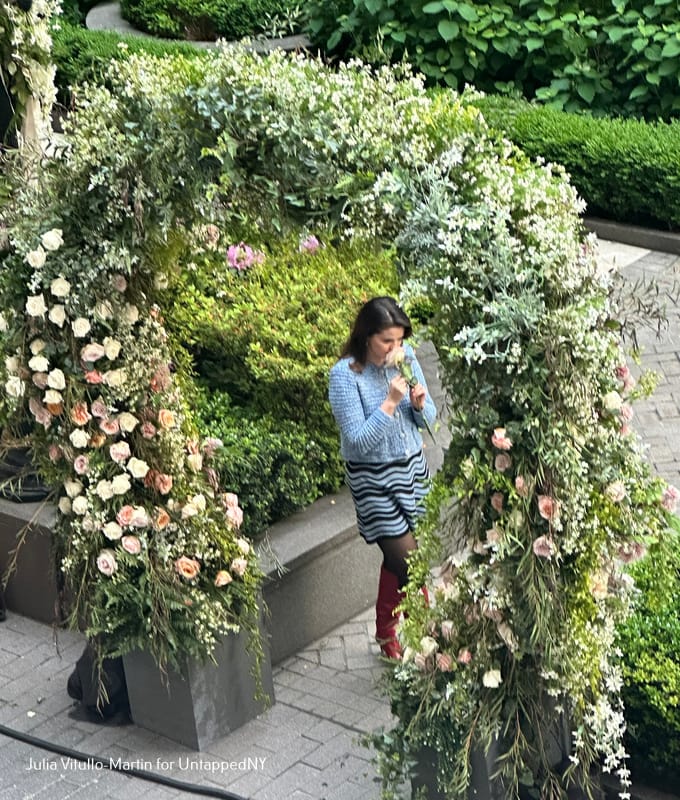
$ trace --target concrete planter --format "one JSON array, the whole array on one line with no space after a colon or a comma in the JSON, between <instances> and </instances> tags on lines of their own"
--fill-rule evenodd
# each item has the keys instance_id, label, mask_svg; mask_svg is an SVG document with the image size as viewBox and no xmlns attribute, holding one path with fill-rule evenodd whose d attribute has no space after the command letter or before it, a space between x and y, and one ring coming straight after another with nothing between
<instances>
[{"instance_id":1,"label":"concrete planter","mask_svg":"<svg viewBox=\"0 0 680 800\"><path fill-rule=\"evenodd\" d=\"M264 711L275 700L270 658L266 648L262 666L262 686L268 698L256 699L256 684L252 674L253 660L246 651L246 633L227 636L215 651L215 663L187 662L182 674L170 669L164 677L149 653L138 651L123 656L123 660L132 720L136 724L195 750L205 750L211 743L227 735Z\"/></svg>"}]
</instances>

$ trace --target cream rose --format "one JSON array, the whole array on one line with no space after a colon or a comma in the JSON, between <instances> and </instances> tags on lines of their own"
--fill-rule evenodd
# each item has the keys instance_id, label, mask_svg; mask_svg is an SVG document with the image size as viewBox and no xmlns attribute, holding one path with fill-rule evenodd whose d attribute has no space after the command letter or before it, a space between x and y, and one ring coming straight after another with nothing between
<instances>
[{"instance_id":1,"label":"cream rose","mask_svg":"<svg viewBox=\"0 0 680 800\"><path fill-rule=\"evenodd\" d=\"M25 383L17 376L10 376L5 383L5 390L8 396L15 398L23 397L25 390Z\"/></svg>"},{"instance_id":2,"label":"cream rose","mask_svg":"<svg viewBox=\"0 0 680 800\"><path fill-rule=\"evenodd\" d=\"M81 516L87 513L88 507L88 502L86 497L81 494L74 499L72 503L72 508L74 513Z\"/></svg>"},{"instance_id":3,"label":"cream rose","mask_svg":"<svg viewBox=\"0 0 680 800\"><path fill-rule=\"evenodd\" d=\"M122 346L120 342L110 337L106 337L103 341L103 344L106 357L110 360L115 360L118 356L120 352Z\"/></svg>"},{"instance_id":4,"label":"cream rose","mask_svg":"<svg viewBox=\"0 0 680 800\"><path fill-rule=\"evenodd\" d=\"M429 636L421 637L420 644L420 651L428 658L434 654L439 648L437 641L433 637Z\"/></svg>"},{"instance_id":5,"label":"cream rose","mask_svg":"<svg viewBox=\"0 0 680 800\"><path fill-rule=\"evenodd\" d=\"M46 345L45 341L39 338L32 340L29 346L30 350L33 355L37 355L45 349Z\"/></svg>"},{"instance_id":6,"label":"cream rose","mask_svg":"<svg viewBox=\"0 0 680 800\"><path fill-rule=\"evenodd\" d=\"M121 430L128 433L133 431L140 421L135 416L129 412L122 412L118 417L119 426Z\"/></svg>"},{"instance_id":7,"label":"cream rose","mask_svg":"<svg viewBox=\"0 0 680 800\"><path fill-rule=\"evenodd\" d=\"M47 307L44 298L42 295L29 296L26 301L25 308L27 315L34 317L43 317L47 311Z\"/></svg>"},{"instance_id":8,"label":"cream rose","mask_svg":"<svg viewBox=\"0 0 680 800\"><path fill-rule=\"evenodd\" d=\"M63 305L56 305L51 307L48 314L48 317L51 322L61 328L64 324L66 319L66 314L65 309Z\"/></svg>"},{"instance_id":9,"label":"cream rose","mask_svg":"<svg viewBox=\"0 0 680 800\"><path fill-rule=\"evenodd\" d=\"M109 454L113 461L120 464L126 461L131 455L130 445L124 441L120 441L112 444L109 448Z\"/></svg>"},{"instance_id":10,"label":"cream rose","mask_svg":"<svg viewBox=\"0 0 680 800\"><path fill-rule=\"evenodd\" d=\"M139 479L143 479L149 471L149 465L143 460L133 457L128 460L127 469L129 471L133 478Z\"/></svg>"},{"instance_id":11,"label":"cream rose","mask_svg":"<svg viewBox=\"0 0 680 800\"><path fill-rule=\"evenodd\" d=\"M231 575L228 571L224 570L220 570L216 575L214 583L216 587L222 587L230 583L234 580Z\"/></svg>"},{"instance_id":12,"label":"cream rose","mask_svg":"<svg viewBox=\"0 0 680 800\"><path fill-rule=\"evenodd\" d=\"M115 369L104 373L103 382L107 385L115 388L123 386L127 381L126 371L123 369Z\"/></svg>"},{"instance_id":13,"label":"cream rose","mask_svg":"<svg viewBox=\"0 0 680 800\"><path fill-rule=\"evenodd\" d=\"M497 688L502 682L502 678L500 670L496 669L492 669L485 672L482 678L482 682L485 687L490 688Z\"/></svg>"},{"instance_id":14,"label":"cream rose","mask_svg":"<svg viewBox=\"0 0 680 800\"><path fill-rule=\"evenodd\" d=\"M77 338L81 338L85 337L89 333L91 329L91 325L88 319L81 317L77 317L71 324L73 335Z\"/></svg>"},{"instance_id":15,"label":"cream rose","mask_svg":"<svg viewBox=\"0 0 680 800\"><path fill-rule=\"evenodd\" d=\"M236 558L232 560L230 567L231 572L238 576L243 576L247 569L248 563L245 558Z\"/></svg>"},{"instance_id":16,"label":"cream rose","mask_svg":"<svg viewBox=\"0 0 680 800\"><path fill-rule=\"evenodd\" d=\"M42 246L47 250L52 251L58 250L63 244L63 230L58 228L54 228L42 234L41 239Z\"/></svg>"},{"instance_id":17,"label":"cream rose","mask_svg":"<svg viewBox=\"0 0 680 800\"><path fill-rule=\"evenodd\" d=\"M112 541L120 539L122 535L122 528L118 523L114 521L110 521L103 526L102 531L107 538Z\"/></svg>"},{"instance_id":18,"label":"cream rose","mask_svg":"<svg viewBox=\"0 0 680 800\"><path fill-rule=\"evenodd\" d=\"M615 480L606 487L605 492L606 495L612 502L617 503L622 501L626 497L627 493L625 485L622 480Z\"/></svg>"},{"instance_id":19,"label":"cream rose","mask_svg":"<svg viewBox=\"0 0 680 800\"><path fill-rule=\"evenodd\" d=\"M137 322L139 318L139 312L138 308L134 305L129 303L124 306L122 313L122 317L124 322L131 326Z\"/></svg>"},{"instance_id":20,"label":"cream rose","mask_svg":"<svg viewBox=\"0 0 680 800\"><path fill-rule=\"evenodd\" d=\"M46 254L44 249L40 246L34 250L28 252L25 259L28 264L35 269L40 269L46 263Z\"/></svg>"},{"instance_id":21,"label":"cream rose","mask_svg":"<svg viewBox=\"0 0 680 800\"><path fill-rule=\"evenodd\" d=\"M34 372L46 372L49 368L49 360L45 356L41 355L36 355L31 358L28 362L28 367Z\"/></svg>"},{"instance_id":22,"label":"cream rose","mask_svg":"<svg viewBox=\"0 0 680 800\"><path fill-rule=\"evenodd\" d=\"M71 284L61 276L56 278L51 282L50 291L53 296L60 298L64 298L69 296L71 291Z\"/></svg>"},{"instance_id":23,"label":"cream rose","mask_svg":"<svg viewBox=\"0 0 680 800\"><path fill-rule=\"evenodd\" d=\"M95 490L96 493L99 498L105 501L111 499L114 495L112 484L111 480L101 479L97 484Z\"/></svg>"},{"instance_id":24,"label":"cream rose","mask_svg":"<svg viewBox=\"0 0 680 800\"><path fill-rule=\"evenodd\" d=\"M89 441L89 435L84 429L79 428L72 431L69 438L74 447L79 448L84 448L88 445Z\"/></svg>"},{"instance_id":25,"label":"cream rose","mask_svg":"<svg viewBox=\"0 0 680 800\"><path fill-rule=\"evenodd\" d=\"M193 453L188 455L186 460L189 467L193 472L199 472L202 468L203 464L203 460L202 455Z\"/></svg>"},{"instance_id":26,"label":"cream rose","mask_svg":"<svg viewBox=\"0 0 680 800\"><path fill-rule=\"evenodd\" d=\"M50 371L47 377L47 385L52 389L59 391L65 390L66 382L65 376L62 370L58 368L56 368Z\"/></svg>"},{"instance_id":27,"label":"cream rose","mask_svg":"<svg viewBox=\"0 0 680 800\"><path fill-rule=\"evenodd\" d=\"M66 480L63 484L67 495L71 498L75 498L77 496L81 493L83 489L83 483L77 480Z\"/></svg>"},{"instance_id":28,"label":"cream rose","mask_svg":"<svg viewBox=\"0 0 680 800\"><path fill-rule=\"evenodd\" d=\"M58 502L58 509L62 515L69 515L72 509L72 505L71 501L69 497L61 497Z\"/></svg>"},{"instance_id":29,"label":"cream rose","mask_svg":"<svg viewBox=\"0 0 680 800\"><path fill-rule=\"evenodd\" d=\"M131 483L130 476L125 472L114 477L111 482L114 495L125 495L131 488Z\"/></svg>"}]
</instances>

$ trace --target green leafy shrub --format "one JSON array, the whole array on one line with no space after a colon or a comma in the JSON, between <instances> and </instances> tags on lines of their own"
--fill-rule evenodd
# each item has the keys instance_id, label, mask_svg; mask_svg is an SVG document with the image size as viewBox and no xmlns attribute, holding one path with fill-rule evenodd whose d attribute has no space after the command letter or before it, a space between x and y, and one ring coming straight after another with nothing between
<instances>
[{"instance_id":1,"label":"green leafy shrub","mask_svg":"<svg viewBox=\"0 0 680 800\"><path fill-rule=\"evenodd\" d=\"M634 776L656 784L663 788L677 784L680 778L680 543L676 536L652 552L632 569L639 593L633 614L618 629L619 645L623 653L623 696L628 724L627 738Z\"/></svg>"},{"instance_id":2,"label":"green leafy shrub","mask_svg":"<svg viewBox=\"0 0 680 800\"><path fill-rule=\"evenodd\" d=\"M221 38L236 40L256 34L266 29L266 22L276 17L284 18L292 13L293 7L291 0L219 0L121 0L121 10L124 18L137 27L154 35L176 39L203 40L214 40Z\"/></svg>"},{"instance_id":3,"label":"green leafy shrub","mask_svg":"<svg viewBox=\"0 0 680 800\"><path fill-rule=\"evenodd\" d=\"M569 113L520 100L493 96L471 96L469 101L481 110L490 125L502 131L528 155L562 164L570 175L571 181L587 203L589 214L637 224L650 224L663 228L680 226L680 158L680 122L646 122L639 120L597 119L587 115Z\"/></svg>"},{"instance_id":4,"label":"green leafy shrub","mask_svg":"<svg viewBox=\"0 0 680 800\"><path fill-rule=\"evenodd\" d=\"M676 79L680 64L680 23L677 18L677 5L666 0L592 0L583 4L568 0L506 0L502 2L471 2L467 0L339 0L329 4L322 0L311 0L306 4L307 30L314 40L334 52L391 62L408 59L433 82L461 89L469 83L486 92L518 91L530 99L536 97L568 111L587 109L603 115L614 108L621 114L651 118L674 116L680 108Z\"/></svg>"}]
</instances>

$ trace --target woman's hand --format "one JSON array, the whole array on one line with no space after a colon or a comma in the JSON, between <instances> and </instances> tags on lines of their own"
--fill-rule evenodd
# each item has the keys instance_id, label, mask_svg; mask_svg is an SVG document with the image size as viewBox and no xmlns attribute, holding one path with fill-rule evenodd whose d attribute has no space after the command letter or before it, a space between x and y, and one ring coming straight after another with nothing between
<instances>
[{"instance_id":1,"label":"woman's hand","mask_svg":"<svg viewBox=\"0 0 680 800\"><path fill-rule=\"evenodd\" d=\"M382 410L391 416L394 414L397 407L409 389L407 381L400 375L396 375L390 382L387 396L381 405Z\"/></svg>"},{"instance_id":2,"label":"woman's hand","mask_svg":"<svg viewBox=\"0 0 680 800\"><path fill-rule=\"evenodd\" d=\"M426 389L419 383L418 383L410 389L410 399L412 407L417 411L422 411L426 401Z\"/></svg>"}]
</instances>

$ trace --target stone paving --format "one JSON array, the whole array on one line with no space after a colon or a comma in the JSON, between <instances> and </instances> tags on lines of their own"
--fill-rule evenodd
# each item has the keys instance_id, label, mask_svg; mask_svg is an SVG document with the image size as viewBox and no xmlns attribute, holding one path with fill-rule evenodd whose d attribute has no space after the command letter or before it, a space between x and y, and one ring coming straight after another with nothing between
<instances>
[{"instance_id":1,"label":"stone paving","mask_svg":"<svg viewBox=\"0 0 680 800\"><path fill-rule=\"evenodd\" d=\"M88 754L90 762L79 762L0 734L0 800L65 800L70 797L85 800L161 800L191 797L190 791L99 768L98 763L121 760L165 779L199 785L203 791L214 790L217 796L258 800L378 800L380 790L370 750L361 744L362 735L390 723L389 706L377 687L384 668L373 640L373 612L369 609L277 666L274 671L276 703L263 714L199 754L132 724L97 724L85 718L66 692L66 680L84 646L80 633L59 631L56 641L50 627L12 613L0 626L0 725ZM677 341L679 308L669 310L669 328L658 340L650 330L638 336L644 348L643 366L659 372L660 384L653 398L637 405L636 425L650 447L650 458L660 475L680 487L680 349ZM680 260L677 256L603 241L600 249L601 259L614 263L632 281L645 274L670 287ZM637 796L646 800L661 800L668 795L640 789Z\"/></svg>"}]
</instances>

